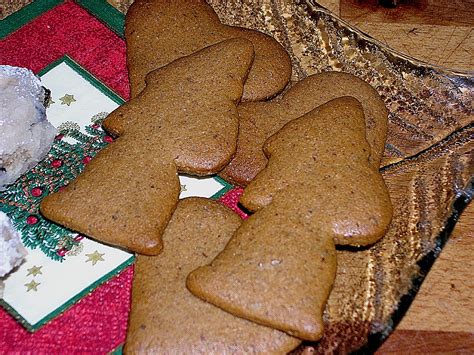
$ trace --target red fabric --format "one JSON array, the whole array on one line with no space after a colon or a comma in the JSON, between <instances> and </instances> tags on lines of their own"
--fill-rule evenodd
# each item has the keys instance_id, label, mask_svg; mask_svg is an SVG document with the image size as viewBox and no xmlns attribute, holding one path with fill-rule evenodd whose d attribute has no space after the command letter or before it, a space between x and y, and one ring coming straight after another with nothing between
<instances>
[{"instance_id":1,"label":"red fabric","mask_svg":"<svg viewBox=\"0 0 474 355\"><path fill-rule=\"evenodd\" d=\"M43 14L10 35L0 42L0 64L5 64L30 68L36 73L66 54L73 59L126 100L129 98L129 90L128 75L126 67L126 49L124 41L84 9L69 0Z\"/></svg>"},{"instance_id":2,"label":"red fabric","mask_svg":"<svg viewBox=\"0 0 474 355\"><path fill-rule=\"evenodd\" d=\"M52 320L34 333L30 333L24 328L4 310L0 308L0 354L21 353L46 354L92 353L97 354L105 354L119 347L125 340L128 317L130 306L131 285L133 274L133 267L131 266L109 281L96 289L60 316Z\"/></svg>"},{"instance_id":3,"label":"red fabric","mask_svg":"<svg viewBox=\"0 0 474 355\"><path fill-rule=\"evenodd\" d=\"M238 203L240 198L244 190L240 187L235 187L220 198L219 201L231 208L233 210L238 214L239 214L241 218L245 219L249 216L239 207Z\"/></svg>"}]
</instances>

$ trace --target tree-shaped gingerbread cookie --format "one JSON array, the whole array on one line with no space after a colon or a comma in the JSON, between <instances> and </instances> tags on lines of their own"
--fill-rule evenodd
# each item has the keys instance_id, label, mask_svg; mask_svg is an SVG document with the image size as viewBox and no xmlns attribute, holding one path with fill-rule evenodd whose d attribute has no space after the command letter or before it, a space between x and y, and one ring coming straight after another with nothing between
<instances>
[{"instance_id":1,"label":"tree-shaped gingerbread cookie","mask_svg":"<svg viewBox=\"0 0 474 355\"><path fill-rule=\"evenodd\" d=\"M237 106L242 94L244 83L254 56L253 45L245 39L231 39L206 48L189 56L180 59L147 75L147 85L140 95L111 113L106 128L120 137L104 149L87 165L83 173L63 190L48 196L41 202L41 212L48 218L69 228L101 241L140 253L152 255L159 253L162 247L161 236L176 206L180 190L178 172L200 175L214 174L228 163L235 151L238 127Z\"/></svg>"}]
</instances>

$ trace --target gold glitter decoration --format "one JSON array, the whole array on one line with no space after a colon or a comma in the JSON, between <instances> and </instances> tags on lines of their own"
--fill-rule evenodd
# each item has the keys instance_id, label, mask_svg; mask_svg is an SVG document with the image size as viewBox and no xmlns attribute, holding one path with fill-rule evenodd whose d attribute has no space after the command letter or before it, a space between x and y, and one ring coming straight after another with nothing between
<instances>
[{"instance_id":1,"label":"gold glitter decoration","mask_svg":"<svg viewBox=\"0 0 474 355\"><path fill-rule=\"evenodd\" d=\"M67 255L70 256L76 256L80 254L84 249L84 246L82 242L80 242L72 247L71 250L68 251Z\"/></svg>"},{"instance_id":2,"label":"gold glitter decoration","mask_svg":"<svg viewBox=\"0 0 474 355\"><path fill-rule=\"evenodd\" d=\"M52 104L56 103L55 102L51 96L49 96L46 103L46 108L49 108Z\"/></svg>"},{"instance_id":3,"label":"gold glitter decoration","mask_svg":"<svg viewBox=\"0 0 474 355\"><path fill-rule=\"evenodd\" d=\"M67 121L62 123L58 126L58 132L65 133L72 130L80 130L80 125L76 122L71 121Z\"/></svg>"},{"instance_id":4,"label":"gold glitter decoration","mask_svg":"<svg viewBox=\"0 0 474 355\"><path fill-rule=\"evenodd\" d=\"M109 113L107 112L100 112L96 114L91 118L91 122L94 123L99 123L101 124L103 120L107 117Z\"/></svg>"}]
</instances>

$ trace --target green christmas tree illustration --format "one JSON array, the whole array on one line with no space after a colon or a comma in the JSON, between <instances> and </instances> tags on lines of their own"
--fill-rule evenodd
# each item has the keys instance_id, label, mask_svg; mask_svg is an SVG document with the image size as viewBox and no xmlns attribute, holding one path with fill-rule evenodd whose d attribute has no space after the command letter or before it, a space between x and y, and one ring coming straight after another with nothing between
<instances>
[{"instance_id":1,"label":"green christmas tree illustration","mask_svg":"<svg viewBox=\"0 0 474 355\"><path fill-rule=\"evenodd\" d=\"M61 189L76 177L96 154L112 140L101 128L101 123L108 113L101 113L92 117L92 124L85 127L85 133L81 132L78 124L70 122L66 122L58 127L58 134L48 155L32 169L20 178L5 191L0 192L0 210L6 213L11 218L14 225L21 234L22 241L26 247L33 249L38 248L53 260L62 261L68 252L78 245L83 237L42 217L39 211L39 204L45 196ZM77 142L71 144L63 139L67 137L72 138Z\"/></svg>"}]
</instances>

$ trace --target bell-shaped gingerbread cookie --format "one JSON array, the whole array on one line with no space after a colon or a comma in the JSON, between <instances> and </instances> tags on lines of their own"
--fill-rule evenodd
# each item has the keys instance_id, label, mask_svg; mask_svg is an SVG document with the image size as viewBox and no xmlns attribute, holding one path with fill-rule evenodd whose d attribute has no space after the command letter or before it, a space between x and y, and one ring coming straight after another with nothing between
<instances>
[{"instance_id":1,"label":"bell-shaped gingerbread cookie","mask_svg":"<svg viewBox=\"0 0 474 355\"><path fill-rule=\"evenodd\" d=\"M302 339L317 340L322 336L323 328L322 314L336 275L336 258L335 241L342 244L367 244L375 242L383 235L391 219L391 204L385 185L377 169L369 161L370 149L365 136L366 127L362 106L355 98L343 97L334 100L285 125L280 131L268 139L265 145L265 152L269 158L268 164L246 188L240 202L251 210L257 211L244 222L224 249L210 265L199 268L188 276L187 285L193 294L233 314L282 331Z\"/></svg>"},{"instance_id":2,"label":"bell-shaped gingerbread cookie","mask_svg":"<svg viewBox=\"0 0 474 355\"><path fill-rule=\"evenodd\" d=\"M155 255L160 252L162 245L161 236L176 206L180 190L178 172L200 175L216 173L228 163L235 151L238 127L237 104L241 97L244 83L254 56L253 45L245 39L231 39L204 49L188 57L184 57L147 75L147 87L140 95L111 113L108 118L106 128L120 137L104 149L88 164L83 172L62 191L48 196L41 203L41 212L48 218L69 228L101 241L143 254Z\"/></svg>"},{"instance_id":3,"label":"bell-shaped gingerbread cookie","mask_svg":"<svg viewBox=\"0 0 474 355\"><path fill-rule=\"evenodd\" d=\"M249 100L253 101L266 99L279 93L287 84L291 75L291 64L290 59L284 48L275 40L271 37L258 31L237 27L229 26L222 24L211 6L203 0L136 0L129 9L126 18L125 38L127 43L127 66L129 70L132 97L134 97L143 89L145 76L150 72L167 64L180 57L189 55L203 48L230 38L245 38L253 43L255 50L255 59L244 87L243 101Z\"/></svg>"},{"instance_id":4,"label":"bell-shaped gingerbread cookie","mask_svg":"<svg viewBox=\"0 0 474 355\"><path fill-rule=\"evenodd\" d=\"M180 201L163 236L166 247L159 256L137 256L132 294L132 302L125 353L174 354L284 354L295 348L301 341L280 331L259 325L232 315L192 295L187 289L185 283L188 273L200 266L208 263L223 249L233 233L241 224L241 218L231 210L215 201L202 198L187 198Z\"/></svg>"}]
</instances>

